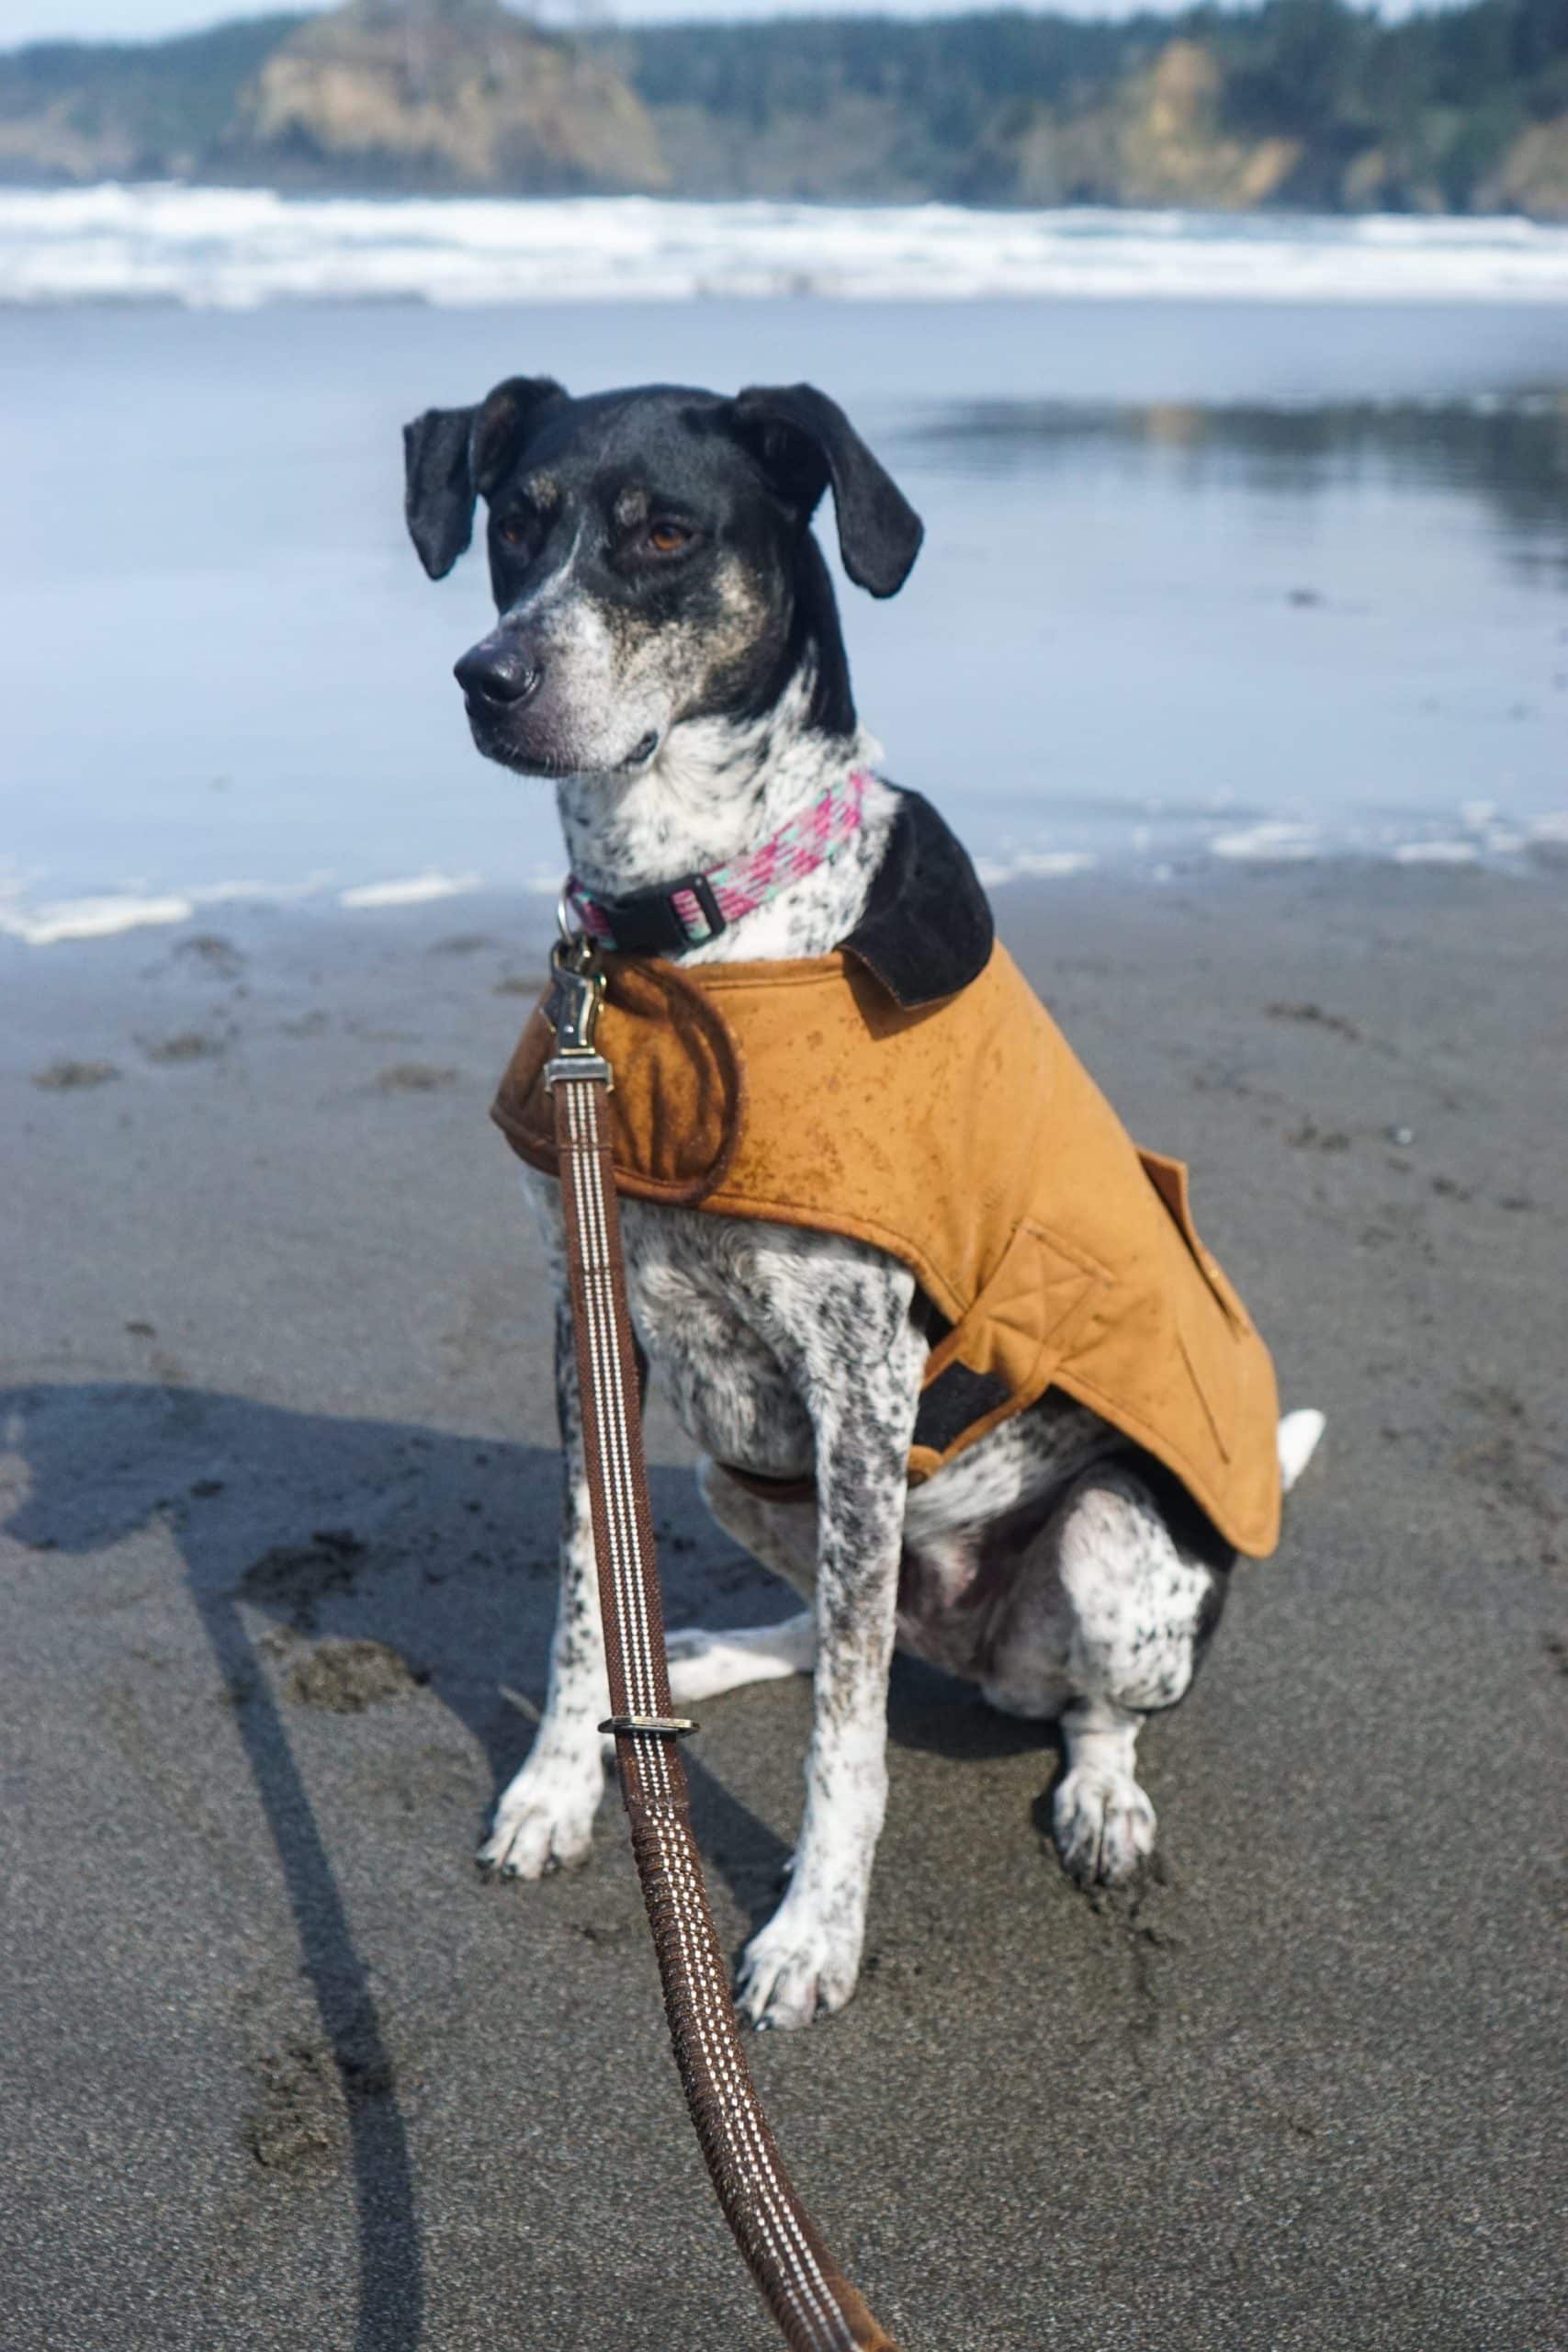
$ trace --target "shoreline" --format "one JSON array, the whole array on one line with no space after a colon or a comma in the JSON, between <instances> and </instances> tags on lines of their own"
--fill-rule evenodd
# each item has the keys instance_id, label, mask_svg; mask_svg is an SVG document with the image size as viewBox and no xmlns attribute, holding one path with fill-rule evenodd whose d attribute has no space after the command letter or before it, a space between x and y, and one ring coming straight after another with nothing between
<instances>
[{"instance_id":1,"label":"shoreline","mask_svg":"<svg viewBox=\"0 0 1568 2352\"><path fill-rule=\"evenodd\" d=\"M987 891L1017 892L1042 883L1070 883L1081 888L1136 892L1221 888L1227 876L1300 874L1359 888L1372 876L1416 868L1470 871L1509 882L1543 882L1568 871L1568 808L1514 822L1501 817L1491 803L1478 803L1448 828L1388 827L1404 836L1376 851L1325 844L1316 825L1277 818L1246 818L1213 834L1205 849L1159 854L1123 846L1112 853L1075 847L1004 849L975 854L976 868ZM34 899L0 894L0 947L60 947L136 934L157 936L192 925L246 928L290 914L314 924L377 914L467 910L491 922L554 903L560 884L553 876L502 886L474 876L430 870L344 885L321 876L300 882L191 884Z\"/></svg>"}]
</instances>

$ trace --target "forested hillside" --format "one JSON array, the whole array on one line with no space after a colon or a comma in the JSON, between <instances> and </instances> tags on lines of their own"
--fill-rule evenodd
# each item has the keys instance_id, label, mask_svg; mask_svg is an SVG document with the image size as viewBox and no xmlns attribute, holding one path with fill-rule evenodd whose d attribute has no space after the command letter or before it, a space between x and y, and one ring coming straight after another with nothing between
<instances>
[{"instance_id":1,"label":"forested hillside","mask_svg":"<svg viewBox=\"0 0 1568 2352\"><path fill-rule=\"evenodd\" d=\"M1502 205L1568 212L1568 0L1490 0L1390 25L1332 0L1272 0L1259 9L1099 21L1012 12L918 21L853 18L655 28L619 43L622 66L651 109L682 184L733 191L936 196L986 202L1177 202L1461 209Z\"/></svg>"},{"instance_id":2,"label":"forested hillside","mask_svg":"<svg viewBox=\"0 0 1568 2352\"><path fill-rule=\"evenodd\" d=\"M115 175L265 180L286 186L515 189L627 188L706 195L905 200L1521 211L1568 219L1568 0L1488 0L1388 25L1337 0L1270 0L1257 9L1097 22L1009 10L922 21L861 17L613 30L570 41L492 0L357 0L323 17L272 16L163 43L133 46L39 45L0 57L0 175L48 183Z\"/></svg>"}]
</instances>

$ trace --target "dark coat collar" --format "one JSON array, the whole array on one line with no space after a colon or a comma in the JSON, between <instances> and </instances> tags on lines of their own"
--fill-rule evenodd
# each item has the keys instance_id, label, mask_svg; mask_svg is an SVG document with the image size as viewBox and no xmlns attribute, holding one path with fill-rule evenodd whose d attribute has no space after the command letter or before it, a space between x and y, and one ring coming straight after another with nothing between
<instances>
[{"instance_id":1,"label":"dark coat collar","mask_svg":"<svg viewBox=\"0 0 1568 2352\"><path fill-rule=\"evenodd\" d=\"M992 911L969 856L936 809L920 794L900 788L898 809L861 920L840 944L866 967L903 1008L917 1008L952 995L976 978L989 959L995 937Z\"/></svg>"}]
</instances>

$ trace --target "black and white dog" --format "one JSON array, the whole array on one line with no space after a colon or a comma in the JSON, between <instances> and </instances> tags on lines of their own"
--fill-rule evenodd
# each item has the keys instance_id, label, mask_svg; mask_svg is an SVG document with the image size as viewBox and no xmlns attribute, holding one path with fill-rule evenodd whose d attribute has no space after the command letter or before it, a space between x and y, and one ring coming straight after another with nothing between
<instances>
[{"instance_id":1,"label":"black and white dog","mask_svg":"<svg viewBox=\"0 0 1568 2352\"><path fill-rule=\"evenodd\" d=\"M849 2000L858 1976L872 1862L885 1808L886 1690L894 1643L978 1684L998 1709L1061 1723L1068 1765L1054 1797L1055 1836L1066 1868L1083 1883L1125 1881L1152 1849L1156 1816L1133 1769L1144 1716L1181 1698L1221 1611L1230 1559L1212 1532L1176 1510L1120 1433L1058 1392L1006 1422L915 1489L905 1474L929 1340L913 1275L877 1250L833 1236L628 1200L623 1216L632 1316L640 1344L707 1461L703 1493L721 1526L802 1593L803 1612L762 1631L676 1634L669 1645L678 1704L775 1676L815 1674L804 1815L787 1894L745 1952L739 1999L757 2025L799 2026ZM430 412L407 429L408 523L426 571L440 578L465 550L482 496L498 626L456 665L479 750L519 772L553 778L572 873L595 899L620 902L741 858L878 753L857 720L830 581L809 523L829 485L848 577L879 597L899 589L922 537L920 521L840 411L812 387L715 394L658 386L572 400L550 379L513 379L473 408ZM526 1179L558 1272L557 1384L567 1471L559 1607L547 1707L531 1754L501 1799L482 1860L524 1879L583 1860L604 1783L606 1689L555 1182ZM833 950L861 922L900 809L895 787L871 781L857 828L835 854L700 945L690 960L813 956ZM1288 1486L1312 1455L1322 1419L1298 1412L1280 1424L1280 1464ZM815 1500L764 1499L715 1464L784 1480L815 1472Z\"/></svg>"}]
</instances>

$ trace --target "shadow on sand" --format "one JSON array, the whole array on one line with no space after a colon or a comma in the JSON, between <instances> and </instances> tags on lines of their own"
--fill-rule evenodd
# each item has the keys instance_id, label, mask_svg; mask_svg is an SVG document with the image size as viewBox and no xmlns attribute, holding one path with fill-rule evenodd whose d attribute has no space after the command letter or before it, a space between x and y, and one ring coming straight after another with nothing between
<instances>
[{"instance_id":1,"label":"shadow on sand","mask_svg":"<svg viewBox=\"0 0 1568 2352\"><path fill-rule=\"evenodd\" d=\"M542 1698L553 1608L558 1465L554 1453L419 1427L291 1412L224 1393L149 1384L39 1385L0 1392L0 1440L23 1464L26 1495L6 1521L6 1533L30 1548L88 1555L155 1523L174 1536L218 1675L231 1699L254 1788L287 1888L306 1975L336 2069L350 2139L360 2260L355 2352L409 2352L422 2341L424 2293L418 2196L392 2055L333 1865L274 1692L265 1653L303 1636L375 1641L400 1654L484 1749L497 1791L517 1768L530 1735L504 1687ZM686 1471L656 1468L651 1480L670 1621L754 1623L782 1612L780 1588L707 1522ZM756 1927L775 1905L789 1849L691 1756L694 1824L705 1857ZM973 1758L1042 1745L1040 1731L988 1714L941 1675L899 1662L890 1720L896 1743Z\"/></svg>"}]
</instances>

